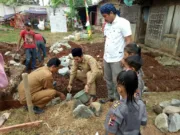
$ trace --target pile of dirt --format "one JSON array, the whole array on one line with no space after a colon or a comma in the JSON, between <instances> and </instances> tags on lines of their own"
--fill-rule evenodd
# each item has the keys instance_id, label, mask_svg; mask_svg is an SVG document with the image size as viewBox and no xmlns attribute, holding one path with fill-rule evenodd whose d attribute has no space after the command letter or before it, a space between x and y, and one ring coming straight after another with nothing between
<instances>
[{"instance_id":1,"label":"pile of dirt","mask_svg":"<svg viewBox=\"0 0 180 135\"><path fill-rule=\"evenodd\" d=\"M162 65L156 61L154 56L150 53L144 53L142 56L144 62L143 69L143 70L145 74L145 82L150 91L154 91L159 92L159 91L163 92L176 91L180 90L180 68L176 67L166 67Z\"/></svg>"},{"instance_id":2,"label":"pile of dirt","mask_svg":"<svg viewBox=\"0 0 180 135\"><path fill-rule=\"evenodd\" d=\"M163 92L180 90L180 68L174 67L166 67L162 65L155 60L155 55L152 53L147 52L142 54L143 62L144 60L143 70L145 74L145 76L144 80L146 85L149 89L149 91ZM78 47L82 48L84 53L87 54L91 55L95 58L100 62L103 63L104 43L84 44L77 44L73 42L69 42L72 48ZM56 78L58 86L58 90L63 91L61 92L67 93L66 89L68 84L69 78L69 76L61 77L63 76L57 75ZM101 98L107 97L107 89L106 84L104 80L98 80L97 83L97 96ZM85 85L78 81L74 81L73 88L73 93L75 93L80 90L83 89L84 86ZM58 57L64 56L69 54L71 51L71 49L68 49L64 48L64 51L56 55Z\"/></svg>"}]
</instances>

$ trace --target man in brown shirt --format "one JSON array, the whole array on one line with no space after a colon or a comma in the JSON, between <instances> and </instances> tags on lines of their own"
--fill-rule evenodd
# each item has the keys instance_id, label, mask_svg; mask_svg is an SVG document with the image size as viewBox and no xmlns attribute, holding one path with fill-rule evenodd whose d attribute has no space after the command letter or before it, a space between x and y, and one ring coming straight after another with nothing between
<instances>
[{"instance_id":1,"label":"man in brown shirt","mask_svg":"<svg viewBox=\"0 0 180 135\"><path fill-rule=\"evenodd\" d=\"M35 107L34 108L35 113L42 112L42 108L50 101L56 96L58 96L63 100L65 99L65 95L63 93L56 91L53 87L53 78L52 74L57 72L59 68L60 62L61 61L57 58L53 58L48 61L47 66L42 67L32 72L28 75L28 81L32 98L32 102ZM20 103L24 105L26 105L26 100L24 86L23 82L22 80L18 87L18 90L20 98Z\"/></svg>"},{"instance_id":2,"label":"man in brown shirt","mask_svg":"<svg viewBox=\"0 0 180 135\"><path fill-rule=\"evenodd\" d=\"M85 87L85 91L91 95L91 96L95 96L96 94L96 80L101 77L102 77L102 69L101 67L96 60L96 59L89 55L83 55L82 50L81 48L74 48L72 51L72 55L74 59L74 62L72 68L71 67L70 78L68 87L68 91L70 92L72 88L73 81L75 78L82 81L86 84Z\"/></svg>"}]
</instances>

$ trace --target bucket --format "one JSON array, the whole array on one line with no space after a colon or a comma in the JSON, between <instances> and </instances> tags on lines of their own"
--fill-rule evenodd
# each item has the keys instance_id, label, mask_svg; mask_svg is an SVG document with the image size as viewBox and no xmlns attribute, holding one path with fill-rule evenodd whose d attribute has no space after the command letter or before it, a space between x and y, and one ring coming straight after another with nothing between
<instances>
[{"instance_id":1,"label":"bucket","mask_svg":"<svg viewBox=\"0 0 180 135\"><path fill-rule=\"evenodd\" d=\"M74 95L74 98L79 100L84 104L88 102L90 98L90 96L83 90L80 91Z\"/></svg>"}]
</instances>

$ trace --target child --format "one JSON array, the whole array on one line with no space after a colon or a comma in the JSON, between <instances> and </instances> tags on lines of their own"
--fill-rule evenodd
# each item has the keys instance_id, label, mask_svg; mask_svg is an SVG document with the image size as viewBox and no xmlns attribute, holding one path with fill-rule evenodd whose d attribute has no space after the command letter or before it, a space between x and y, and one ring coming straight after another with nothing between
<instances>
[{"instance_id":1,"label":"child","mask_svg":"<svg viewBox=\"0 0 180 135\"><path fill-rule=\"evenodd\" d=\"M117 78L117 89L119 94L122 95L123 99L114 103L112 107L109 111L106 117L105 126L106 131L106 135L140 135L140 126L142 125L146 125L147 121L147 117L145 103L144 105L143 101L135 99L134 94L138 86L138 79L136 74L137 73L131 70L127 70L129 71L124 71L120 72Z\"/></svg>"},{"instance_id":2,"label":"child","mask_svg":"<svg viewBox=\"0 0 180 135\"><path fill-rule=\"evenodd\" d=\"M144 88L144 80L143 82L142 77L139 73L140 68L141 69L142 64L142 60L140 56L138 55L134 55L127 57L125 60L125 68L126 72L128 70L132 70L136 72L138 77L138 88L136 92L136 97L140 99L141 99L142 95L142 92Z\"/></svg>"},{"instance_id":3,"label":"child","mask_svg":"<svg viewBox=\"0 0 180 135\"><path fill-rule=\"evenodd\" d=\"M130 56L134 55L138 55L141 56L141 47L134 43L133 43L126 45L124 49L124 57L122 61L121 62L122 66L125 66L124 59L125 59ZM139 73L141 76L142 78L144 75L144 74L142 70L143 69L140 69Z\"/></svg>"}]
</instances>

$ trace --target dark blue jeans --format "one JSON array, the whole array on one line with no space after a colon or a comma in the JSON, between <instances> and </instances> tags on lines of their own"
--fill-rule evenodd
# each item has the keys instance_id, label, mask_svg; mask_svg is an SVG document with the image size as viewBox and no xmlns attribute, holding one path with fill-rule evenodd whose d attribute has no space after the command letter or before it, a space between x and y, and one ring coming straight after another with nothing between
<instances>
[{"instance_id":1,"label":"dark blue jeans","mask_svg":"<svg viewBox=\"0 0 180 135\"><path fill-rule=\"evenodd\" d=\"M36 48L27 48L25 49L26 57L26 61L25 66L26 64L26 70L28 70L31 58L32 58L32 62L31 67L33 69L35 69L36 63Z\"/></svg>"},{"instance_id":2,"label":"dark blue jeans","mask_svg":"<svg viewBox=\"0 0 180 135\"><path fill-rule=\"evenodd\" d=\"M37 56L40 63L42 61L41 54L41 50L43 54L43 57L46 57L46 50L45 43L42 41L37 41L36 43L37 49L38 47Z\"/></svg>"}]
</instances>

